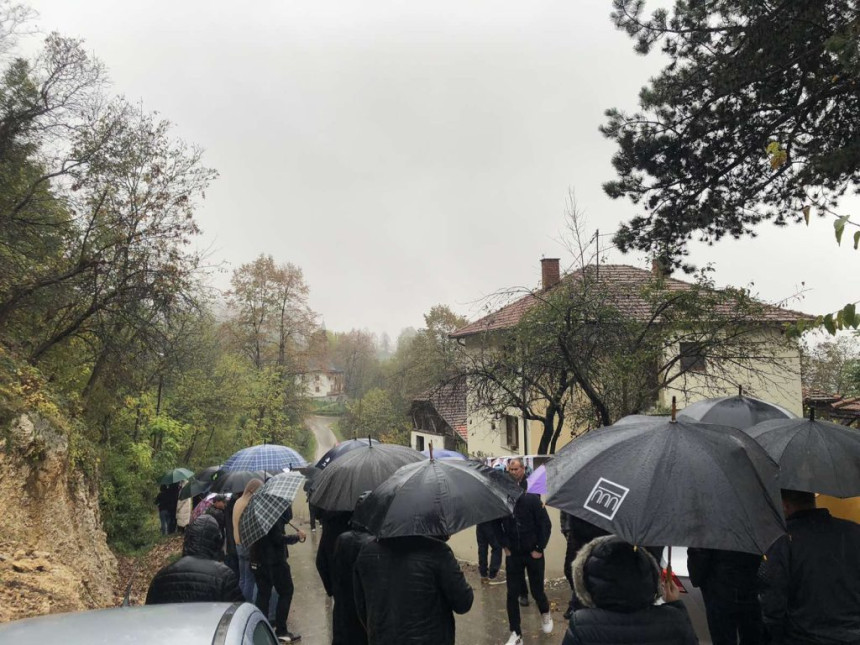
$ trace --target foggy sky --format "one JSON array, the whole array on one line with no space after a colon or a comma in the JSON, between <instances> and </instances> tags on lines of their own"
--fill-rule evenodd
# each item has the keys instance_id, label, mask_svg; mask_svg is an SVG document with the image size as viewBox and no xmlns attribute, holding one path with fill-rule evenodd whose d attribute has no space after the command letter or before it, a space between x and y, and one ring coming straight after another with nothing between
<instances>
[{"instance_id":1,"label":"foggy sky","mask_svg":"<svg viewBox=\"0 0 860 645\"><path fill-rule=\"evenodd\" d=\"M481 298L503 288L538 285L541 256L566 258L561 239L567 191L574 189L591 227L608 234L633 213L632 205L607 198L600 185L613 177L610 161L616 147L597 131L607 107L635 108L639 88L659 69L659 59L634 55L631 41L611 25L609 0L533 2L438 0L424 3L371 0L256 0L247 4L217 0L32 0L42 29L82 38L109 69L114 90L175 122L177 135L206 149L204 162L220 172L197 216L212 263L226 263L213 282L226 289L232 270L263 252L301 267L311 290L310 303L331 331L364 328L396 336L403 326L422 327L422 314L440 302L471 318L480 315ZM694 247L693 263L715 262L717 284L750 285L765 300L778 302L804 289L806 298L787 305L815 314L836 309L857 297L859 256L848 241L836 248L830 220L814 220L810 227L761 225L757 239L726 240L711 248ZM644 256L614 253L609 260L646 267Z\"/></svg>"}]
</instances>

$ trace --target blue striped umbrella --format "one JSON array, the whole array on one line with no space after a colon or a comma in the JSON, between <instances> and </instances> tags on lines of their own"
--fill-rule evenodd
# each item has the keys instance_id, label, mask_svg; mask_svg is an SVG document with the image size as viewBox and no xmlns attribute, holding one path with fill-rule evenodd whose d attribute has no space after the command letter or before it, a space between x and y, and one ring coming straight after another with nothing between
<instances>
[{"instance_id":1,"label":"blue striped umbrella","mask_svg":"<svg viewBox=\"0 0 860 645\"><path fill-rule=\"evenodd\" d=\"M306 466L307 462L298 452L291 448L284 446L272 444L264 444L242 449L231 456L223 465L223 470L232 471L238 470L251 471L265 470L273 473L289 469L294 469Z\"/></svg>"}]
</instances>

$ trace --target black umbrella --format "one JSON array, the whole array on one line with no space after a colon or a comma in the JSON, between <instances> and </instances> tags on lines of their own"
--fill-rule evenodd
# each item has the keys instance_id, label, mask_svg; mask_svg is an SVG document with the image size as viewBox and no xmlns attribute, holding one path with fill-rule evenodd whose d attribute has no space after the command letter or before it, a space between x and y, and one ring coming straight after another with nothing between
<instances>
[{"instance_id":1,"label":"black umbrella","mask_svg":"<svg viewBox=\"0 0 860 645\"><path fill-rule=\"evenodd\" d=\"M789 419L766 421L747 430L748 434L755 439L780 466L779 486L788 489L821 493L842 498L860 495L860 431L838 424L825 421L815 421L813 411L808 419Z\"/></svg>"},{"instance_id":2,"label":"black umbrella","mask_svg":"<svg viewBox=\"0 0 860 645\"><path fill-rule=\"evenodd\" d=\"M253 479L259 479L265 482L270 476L267 472L260 470L258 471L219 471L214 477L211 485L210 492L237 494L243 492L246 485Z\"/></svg>"},{"instance_id":3,"label":"black umbrella","mask_svg":"<svg viewBox=\"0 0 860 645\"><path fill-rule=\"evenodd\" d=\"M211 482L202 482L192 477L181 489L179 495L179 499L182 500L194 497L201 494L205 494L209 492L211 486Z\"/></svg>"},{"instance_id":4,"label":"black umbrella","mask_svg":"<svg viewBox=\"0 0 860 645\"><path fill-rule=\"evenodd\" d=\"M195 473L194 478L198 481L204 483L211 483L214 479L215 476L222 468L221 464L216 466L207 467Z\"/></svg>"},{"instance_id":5,"label":"black umbrella","mask_svg":"<svg viewBox=\"0 0 860 645\"><path fill-rule=\"evenodd\" d=\"M312 482L311 504L328 511L353 511L356 502L363 491L372 490L388 478L401 466L428 459L421 453L405 446L389 444L372 444L353 449L346 454L331 462Z\"/></svg>"},{"instance_id":6,"label":"black umbrella","mask_svg":"<svg viewBox=\"0 0 860 645\"><path fill-rule=\"evenodd\" d=\"M241 516L239 524L239 531L242 544L246 546L250 546L266 534L292 503L304 482L304 476L297 472L287 472L275 476L269 479L266 484L255 492Z\"/></svg>"},{"instance_id":7,"label":"black umbrella","mask_svg":"<svg viewBox=\"0 0 860 645\"><path fill-rule=\"evenodd\" d=\"M547 503L615 534L634 545L680 545L762 553L785 531L778 486L778 468L763 450L743 432L734 428L679 419L637 423L599 429L573 440L570 447L547 463Z\"/></svg>"},{"instance_id":8,"label":"black umbrella","mask_svg":"<svg viewBox=\"0 0 860 645\"><path fill-rule=\"evenodd\" d=\"M739 388L739 394L735 396L704 399L689 405L677 414L701 422L729 426L743 430L762 422L774 419L791 419L796 418L795 414L781 407L756 398L745 396Z\"/></svg>"},{"instance_id":9,"label":"black umbrella","mask_svg":"<svg viewBox=\"0 0 860 645\"><path fill-rule=\"evenodd\" d=\"M379 444L380 442L369 437L366 439L352 439L343 441L337 444L326 452L316 463L314 467L319 470L323 470L335 459L357 448L366 447L369 445Z\"/></svg>"},{"instance_id":10,"label":"black umbrella","mask_svg":"<svg viewBox=\"0 0 860 645\"><path fill-rule=\"evenodd\" d=\"M355 512L353 521L380 538L415 536L447 536L479 523L511 515L516 499L524 492L512 478L490 467L472 461L431 459L402 467L374 490Z\"/></svg>"}]
</instances>

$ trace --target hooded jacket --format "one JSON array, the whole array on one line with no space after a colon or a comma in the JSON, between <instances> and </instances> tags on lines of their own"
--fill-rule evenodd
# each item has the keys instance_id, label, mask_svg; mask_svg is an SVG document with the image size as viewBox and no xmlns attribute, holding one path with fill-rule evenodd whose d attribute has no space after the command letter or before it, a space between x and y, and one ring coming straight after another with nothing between
<instances>
[{"instance_id":1,"label":"hooded jacket","mask_svg":"<svg viewBox=\"0 0 860 645\"><path fill-rule=\"evenodd\" d=\"M152 580L146 598L146 604L159 604L193 602L243 602L243 596L238 586L238 580L230 568L215 560L219 552L221 544L221 534L217 521L211 516L203 515L189 525L185 533L182 558L160 570Z\"/></svg>"},{"instance_id":2,"label":"hooded jacket","mask_svg":"<svg viewBox=\"0 0 860 645\"><path fill-rule=\"evenodd\" d=\"M354 575L354 592L356 608L359 618L365 622L369 643L376 645L454 645L455 639L454 613L466 613L472 606L473 592L466 580L449 546L443 541L428 537L405 537L369 542L361 550L356 561Z\"/></svg>"},{"instance_id":3,"label":"hooded jacket","mask_svg":"<svg viewBox=\"0 0 860 645\"><path fill-rule=\"evenodd\" d=\"M655 605L660 596L661 572L655 559L643 548L636 549L614 535L597 538L582 548L573 563L574 590L584 608L573 612L562 645L636 644L641 645L692 645L698 642L683 604L678 602Z\"/></svg>"}]
</instances>

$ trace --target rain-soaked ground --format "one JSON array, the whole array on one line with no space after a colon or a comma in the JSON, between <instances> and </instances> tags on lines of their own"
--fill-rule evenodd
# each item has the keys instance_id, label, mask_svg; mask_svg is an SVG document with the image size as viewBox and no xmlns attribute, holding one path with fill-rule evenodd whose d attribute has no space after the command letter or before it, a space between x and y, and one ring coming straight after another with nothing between
<instances>
[{"instance_id":1,"label":"rain-soaked ground","mask_svg":"<svg viewBox=\"0 0 860 645\"><path fill-rule=\"evenodd\" d=\"M301 634L304 645L327 645L331 643L331 599L326 596L315 567L316 546L321 535L321 530L311 534L306 525L301 527L309 536L308 542L290 547L290 564L296 589L288 623L288 628ZM467 614L456 616L456 642L471 645L493 645L505 643L509 635L505 605L506 585L482 585L474 567L465 565L464 572L475 593L475 599L471 610ZM546 589L551 605L551 611L555 624L553 633L548 635L541 633L540 616L532 598L528 607L521 608L523 632L525 643L561 644L566 626L562 614L569 598L569 590L566 580L548 582Z\"/></svg>"}]
</instances>

